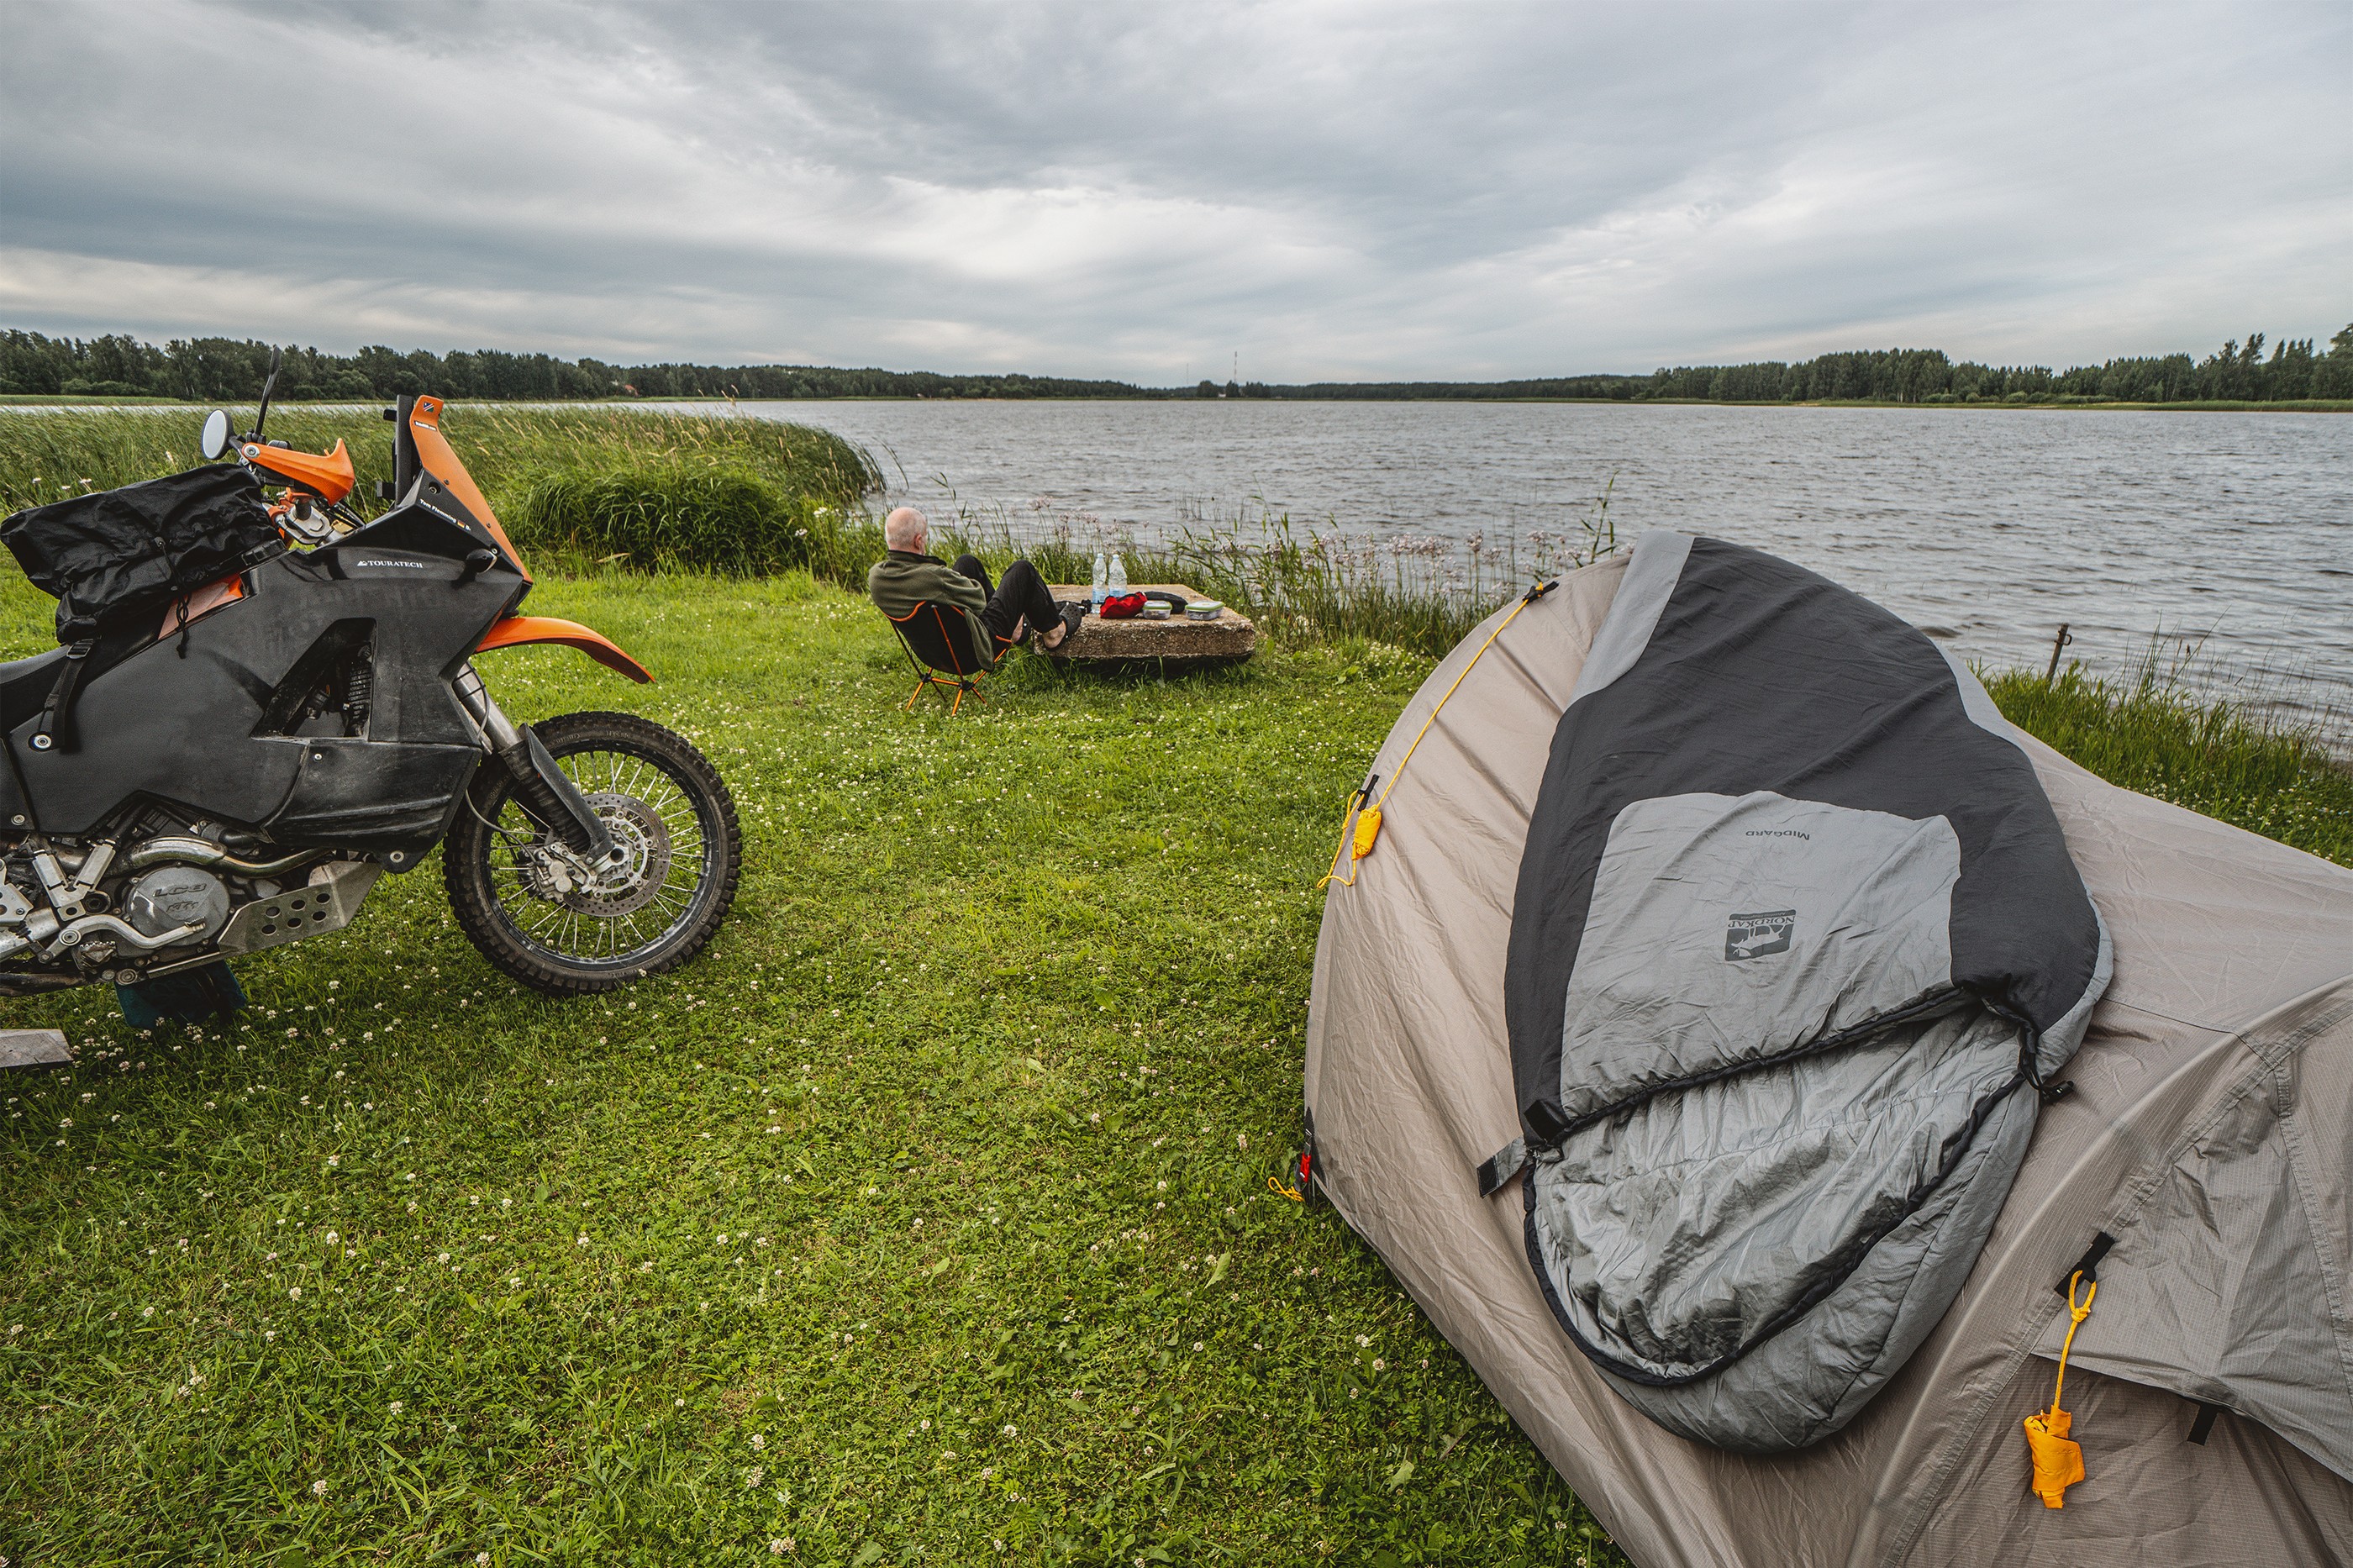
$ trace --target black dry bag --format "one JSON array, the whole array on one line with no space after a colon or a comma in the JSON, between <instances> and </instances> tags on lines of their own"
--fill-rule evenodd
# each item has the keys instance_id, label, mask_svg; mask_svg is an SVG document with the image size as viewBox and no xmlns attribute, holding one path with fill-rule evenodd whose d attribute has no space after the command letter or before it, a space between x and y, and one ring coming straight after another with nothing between
<instances>
[{"instance_id":1,"label":"black dry bag","mask_svg":"<svg viewBox=\"0 0 2353 1568\"><path fill-rule=\"evenodd\" d=\"M157 615L176 597L282 552L285 542L264 505L260 487L250 474L235 465L216 465L22 510L0 524L0 537L33 583L59 600L56 626L60 644L92 637L134 616Z\"/></svg>"}]
</instances>

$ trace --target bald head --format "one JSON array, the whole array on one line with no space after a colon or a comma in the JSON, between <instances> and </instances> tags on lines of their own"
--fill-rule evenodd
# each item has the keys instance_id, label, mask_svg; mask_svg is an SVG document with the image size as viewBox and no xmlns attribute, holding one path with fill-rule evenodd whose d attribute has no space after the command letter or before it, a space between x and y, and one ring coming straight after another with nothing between
<instances>
[{"instance_id":1,"label":"bald head","mask_svg":"<svg viewBox=\"0 0 2353 1568\"><path fill-rule=\"evenodd\" d=\"M924 513L918 509L903 506L892 510L885 518L883 527L886 545L890 550L923 553L927 546L928 521Z\"/></svg>"}]
</instances>

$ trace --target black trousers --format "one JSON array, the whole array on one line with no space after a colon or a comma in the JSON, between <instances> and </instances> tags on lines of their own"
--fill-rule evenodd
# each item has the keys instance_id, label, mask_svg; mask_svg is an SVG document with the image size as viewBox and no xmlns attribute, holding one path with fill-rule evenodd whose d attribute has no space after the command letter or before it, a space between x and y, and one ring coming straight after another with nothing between
<instances>
[{"instance_id":1,"label":"black trousers","mask_svg":"<svg viewBox=\"0 0 2353 1568\"><path fill-rule=\"evenodd\" d=\"M1060 609L1042 577L1029 561L1018 558L1008 565L1002 581L992 585L987 568L978 558L966 552L954 563L954 570L980 584L989 597L981 616L1000 646L1014 641L1014 626L1026 618L1029 632L1050 630L1060 619Z\"/></svg>"}]
</instances>

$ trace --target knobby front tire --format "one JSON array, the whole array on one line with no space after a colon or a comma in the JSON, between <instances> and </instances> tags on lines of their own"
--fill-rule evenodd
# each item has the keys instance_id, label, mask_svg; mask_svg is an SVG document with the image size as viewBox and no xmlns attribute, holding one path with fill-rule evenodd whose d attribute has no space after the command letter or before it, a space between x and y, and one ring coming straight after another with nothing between
<instances>
[{"instance_id":1,"label":"knobby front tire","mask_svg":"<svg viewBox=\"0 0 2353 1568\"><path fill-rule=\"evenodd\" d=\"M533 725L533 731L629 852L627 881L617 886L565 891L552 888L521 852L540 834L515 797L512 778L495 762L481 767L444 847L444 880L453 912L469 939L493 966L529 987L554 996L594 994L678 967L705 947L732 904L741 875L741 836L734 803L720 775L691 743L661 725L627 714L582 711Z\"/></svg>"}]
</instances>

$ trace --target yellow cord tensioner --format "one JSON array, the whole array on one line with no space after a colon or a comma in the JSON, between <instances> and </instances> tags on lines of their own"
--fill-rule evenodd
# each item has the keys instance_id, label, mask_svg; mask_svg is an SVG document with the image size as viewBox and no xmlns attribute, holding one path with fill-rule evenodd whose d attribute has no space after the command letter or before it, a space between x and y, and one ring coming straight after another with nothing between
<instances>
[{"instance_id":1,"label":"yellow cord tensioner","mask_svg":"<svg viewBox=\"0 0 2353 1568\"><path fill-rule=\"evenodd\" d=\"M1352 828L1344 816L1344 834L1329 871L1317 884L1318 889L1335 882L1346 888L1356 885L1356 864L1371 854L1379 835L1385 804L1418 748L1442 709L1497 637L1525 606L1537 601L1557 585L1557 580L1538 582L1523 595L1518 605L1499 623L1434 706L1377 800L1370 797L1377 774L1351 795L1348 808L1355 812ZM1340 875L1344 861L1349 874Z\"/></svg>"},{"instance_id":2,"label":"yellow cord tensioner","mask_svg":"<svg viewBox=\"0 0 2353 1568\"><path fill-rule=\"evenodd\" d=\"M2066 1489L2086 1479L2080 1445L2068 1437L2073 1417L2060 1405L2068 1357L2075 1333L2090 1312L2097 1287L2096 1279L2090 1284L2079 1306L2074 1294L2083 1274L2079 1268L2068 1280L2068 1297L2071 1322L2060 1356L2051 1408L2023 1420L2031 1458L2031 1489L2051 1509L2061 1509Z\"/></svg>"}]
</instances>

